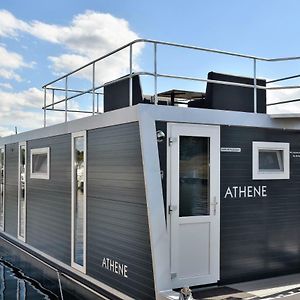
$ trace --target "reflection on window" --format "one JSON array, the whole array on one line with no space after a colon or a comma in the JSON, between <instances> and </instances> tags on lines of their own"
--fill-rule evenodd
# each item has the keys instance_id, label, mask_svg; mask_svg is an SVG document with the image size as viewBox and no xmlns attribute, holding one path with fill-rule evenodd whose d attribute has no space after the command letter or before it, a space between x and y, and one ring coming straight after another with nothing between
<instances>
[{"instance_id":1,"label":"reflection on window","mask_svg":"<svg viewBox=\"0 0 300 300\"><path fill-rule=\"evenodd\" d=\"M39 148L37 149L31 149L31 178L44 179L49 179L50 175L49 174L50 151L49 148Z\"/></svg>"},{"instance_id":2,"label":"reflection on window","mask_svg":"<svg viewBox=\"0 0 300 300\"><path fill-rule=\"evenodd\" d=\"M85 211L86 195L85 188L86 190L85 177L86 170L85 151L85 136L79 136L81 135L73 137L73 195L73 234L73 245L72 249L73 253L73 262L81 271L85 266Z\"/></svg>"},{"instance_id":3,"label":"reflection on window","mask_svg":"<svg viewBox=\"0 0 300 300\"><path fill-rule=\"evenodd\" d=\"M25 203L26 199L26 149L25 145L21 145L19 148L19 183L18 204L18 218L19 216L18 225L18 234L19 238L25 240L25 221L26 207Z\"/></svg>"},{"instance_id":4,"label":"reflection on window","mask_svg":"<svg viewBox=\"0 0 300 300\"><path fill-rule=\"evenodd\" d=\"M19 300L25 300L27 299L26 294L27 294L26 289L26 282L24 280L18 279L17 280L17 292L16 296L18 297L15 297Z\"/></svg>"},{"instance_id":5,"label":"reflection on window","mask_svg":"<svg viewBox=\"0 0 300 300\"><path fill-rule=\"evenodd\" d=\"M283 171L283 150L259 150L259 169L260 171L265 170L270 170L274 171L278 170L279 171Z\"/></svg>"},{"instance_id":6,"label":"reflection on window","mask_svg":"<svg viewBox=\"0 0 300 300\"><path fill-rule=\"evenodd\" d=\"M3 230L4 230L4 162L5 164L4 155L4 148L1 148L0 151L0 229Z\"/></svg>"},{"instance_id":7,"label":"reflection on window","mask_svg":"<svg viewBox=\"0 0 300 300\"><path fill-rule=\"evenodd\" d=\"M179 217L191 216L208 215L210 214L209 196L208 192L209 190L209 138L207 137L180 136L180 143L179 182Z\"/></svg>"}]
</instances>

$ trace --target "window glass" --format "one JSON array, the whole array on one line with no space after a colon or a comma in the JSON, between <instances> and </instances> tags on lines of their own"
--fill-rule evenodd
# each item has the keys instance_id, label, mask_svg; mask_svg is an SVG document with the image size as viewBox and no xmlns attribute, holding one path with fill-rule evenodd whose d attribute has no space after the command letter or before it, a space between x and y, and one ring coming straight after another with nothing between
<instances>
[{"instance_id":1,"label":"window glass","mask_svg":"<svg viewBox=\"0 0 300 300\"><path fill-rule=\"evenodd\" d=\"M1 148L0 151L0 229L4 230L4 148Z\"/></svg>"},{"instance_id":2,"label":"window glass","mask_svg":"<svg viewBox=\"0 0 300 300\"><path fill-rule=\"evenodd\" d=\"M179 217L191 216L210 215L209 194L209 137L180 136L180 150L179 173Z\"/></svg>"},{"instance_id":3,"label":"window glass","mask_svg":"<svg viewBox=\"0 0 300 300\"><path fill-rule=\"evenodd\" d=\"M75 150L74 156L75 160L74 162L75 174L75 178L74 209L74 262L81 266L85 263L83 262L84 232L84 191L85 187L84 182L85 167L84 156L84 137L75 137L74 140L74 152Z\"/></svg>"},{"instance_id":4,"label":"window glass","mask_svg":"<svg viewBox=\"0 0 300 300\"><path fill-rule=\"evenodd\" d=\"M47 153L43 153L41 154L33 154L32 157L32 173L42 173L47 174L48 170L48 157Z\"/></svg>"},{"instance_id":5,"label":"window glass","mask_svg":"<svg viewBox=\"0 0 300 300\"><path fill-rule=\"evenodd\" d=\"M283 171L283 150L261 150L260 148L259 153L259 170L274 170Z\"/></svg>"},{"instance_id":6,"label":"window glass","mask_svg":"<svg viewBox=\"0 0 300 300\"><path fill-rule=\"evenodd\" d=\"M26 183L26 150L25 146L20 146L20 150L19 155L20 155L19 162L20 160L19 173L19 177L20 175L19 182L19 228L18 232L20 237L25 238L25 203Z\"/></svg>"}]
</instances>

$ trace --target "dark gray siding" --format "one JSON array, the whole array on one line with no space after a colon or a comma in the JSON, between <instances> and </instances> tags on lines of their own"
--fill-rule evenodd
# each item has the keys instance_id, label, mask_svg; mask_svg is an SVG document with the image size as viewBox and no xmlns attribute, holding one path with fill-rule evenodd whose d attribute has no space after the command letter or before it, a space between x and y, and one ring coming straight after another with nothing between
<instances>
[{"instance_id":1,"label":"dark gray siding","mask_svg":"<svg viewBox=\"0 0 300 300\"><path fill-rule=\"evenodd\" d=\"M221 147L241 147L241 153L221 153L221 281L227 282L241 281L295 272L299 272L300 258L300 156L290 154L290 180L252 180L252 141L289 142L291 152L300 152L300 133L295 131L232 127L221 127ZM267 197L224 199L227 186L246 186L248 185L267 185Z\"/></svg>"},{"instance_id":2,"label":"dark gray siding","mask_svg":"<svg viewBox=\"0 0 300 300\"><path fill-rule=\"evenodd\" d=\"M88 164L87 201L88 205L87 214L87 274L137 299L154 299L154 289L151 252L149 235L147 211L144 182L140 140L138 122L88 131ZM102 268L102 263L103 258L110 258L128 266L128 279Z\"/></svg>"},{"instance_id":3,"label":"dark gray siding","mask_svg":"<svg viewBox=\"0 0 300 300\"><path fill-rule=\"evenodd\" d=\"M27 146L27 161L28 165L27 172L27 243L61 261L70 265L71 248L71 135L61 135L54 137L28 141ZM42 148L44 147L50 147L50 180L36 179L30 179L30 149L35 148Z\"/></svg>"},{"instance_id":4,"label":"dark gray siding","mask_svg":"<svg viewBox=\"0 0 300 300\"><path fill-rule=\"evenodd\" d=\"M6 174L5 181L6 179L5 194L5 231L12 236L17 237L18 210L18 143L13 143L15 144L10 144L6 145L6 149L5 158L6 162L5 169Z\"/></svg>"}]
</instances>

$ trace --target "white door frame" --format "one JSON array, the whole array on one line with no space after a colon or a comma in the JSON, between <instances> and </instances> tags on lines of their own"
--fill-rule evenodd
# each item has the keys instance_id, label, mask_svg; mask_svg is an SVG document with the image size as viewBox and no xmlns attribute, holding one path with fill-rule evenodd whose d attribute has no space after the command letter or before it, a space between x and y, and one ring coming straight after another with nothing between
<instances>
[{"instance_id":1,"label":"white door frame","mask_svg":"<svg viewBox=\"0 0 300 300\"><path fill-rule=\"evenodd\" d=\"M167 165L167 211L168 215L167 222L168 231L170 236L170 265L172 284L172 288L176 288L184 286L201 285L213 283L217 282L220 278L220 190L220 127L207 125L179 123L168 123L168 134ZM179 208L174 207L171 200L175 193L179 191L178 183L179 161L179 143L178 138L180 135L187 136L201 136L210 138L210 198L210 216L204 216L212 219L210 221L213 227L212 237L210 247L210 270L212 270L209 276L201 276L190 278L178 278L176 260L178 261L177 250L172 247L175 238L178 242L177 232L171 231L174 226L172 223L176 218L179 222ZM187 217L190 222L197 221L197 217ZM185 218L181 218L182 222L186 222ZM174 191L174 184L177 184L177 186ZM175 195L179 200L179 194ZM169 212L170 208L175 210Z\"/></svg>"}]
</instances>

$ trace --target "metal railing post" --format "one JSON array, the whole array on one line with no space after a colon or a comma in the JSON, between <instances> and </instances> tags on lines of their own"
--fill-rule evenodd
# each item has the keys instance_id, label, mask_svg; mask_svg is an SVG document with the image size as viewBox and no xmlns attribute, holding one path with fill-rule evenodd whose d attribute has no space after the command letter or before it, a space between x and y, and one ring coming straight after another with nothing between
<instances>
[{"instance_id":1,"label":"metal railing post","mask_svg":"<svg viewBox=\"0 0 300 300\"><path fill-rule=\"evenodd\" d=\"M156 106L158 103L157 86L157 43L154 43L154 93L155 91L154 98L154 102Z\"/></svg>"},{"instance_id":2,"label":"metal railing post","mask_svg":"<svg viewBox=\"0 0 300 300\"><path fill-rule=\"evenodd\" d=\"M129 81L129 106L132 106L133 105L132 88L132 69L133 71L132 62L132 43L130 46L129 57L130 55L129 60L129 67L130 71L129 69L130 74Z\"/></svg>"},{"instance_id":3,"label":"metal railing post","mask_svg":"<svg viewBox=\"0 0 300 300\"><path fill-rule=\"evenodd\" d=\"M257 76L256 71L257 73L256 66L256 58L254 58L253 61L253 67L254 75L253 73L254 83L254 113L257 113Z\"/></svg>"},{"instance_id":4,"label":"metal railing post","mask_svg":"<svg viewBox=\"0 0 300 300\"><path fill-rule=\"evenodd\" d=\"M47 109L46 108L46 104L47 90L45 86L44 88L44 109L43 107L44 113L44 127L46 127L46 115Z\"/></svg>"},{"instance_id":5,"label":"metal railing post","mask_svg":"<svg viewBox=\"0 0 300 300\"><path fill-rule=\"evenodd\" d=\"M93 107L92 112L93 110L93 115L95 115L95 64L94 62L92 66L93 66L92 82L92 90L93 88L92 93L93 103Z\"/></svg>"},{"instance_id":6,"label":"metal railing post","mask_svg":"<svg viewBox=\"0 0 300 300\"><path fill-rule=\"evenodd\" d=\"M52 109L54 109L54 89L52 89Z\"/></svg>"},{"instance_id":7,"label":"metal railing post","mask_svg":"<svg viewBox=\"0 0 300 300\"><path fill-rule=\"evenodd\" d=\"M66 76L65 79L65 122L67 122L67 113L68 107L67 103L68 99L68 76Z\"/></svg>"}]
</instances>

